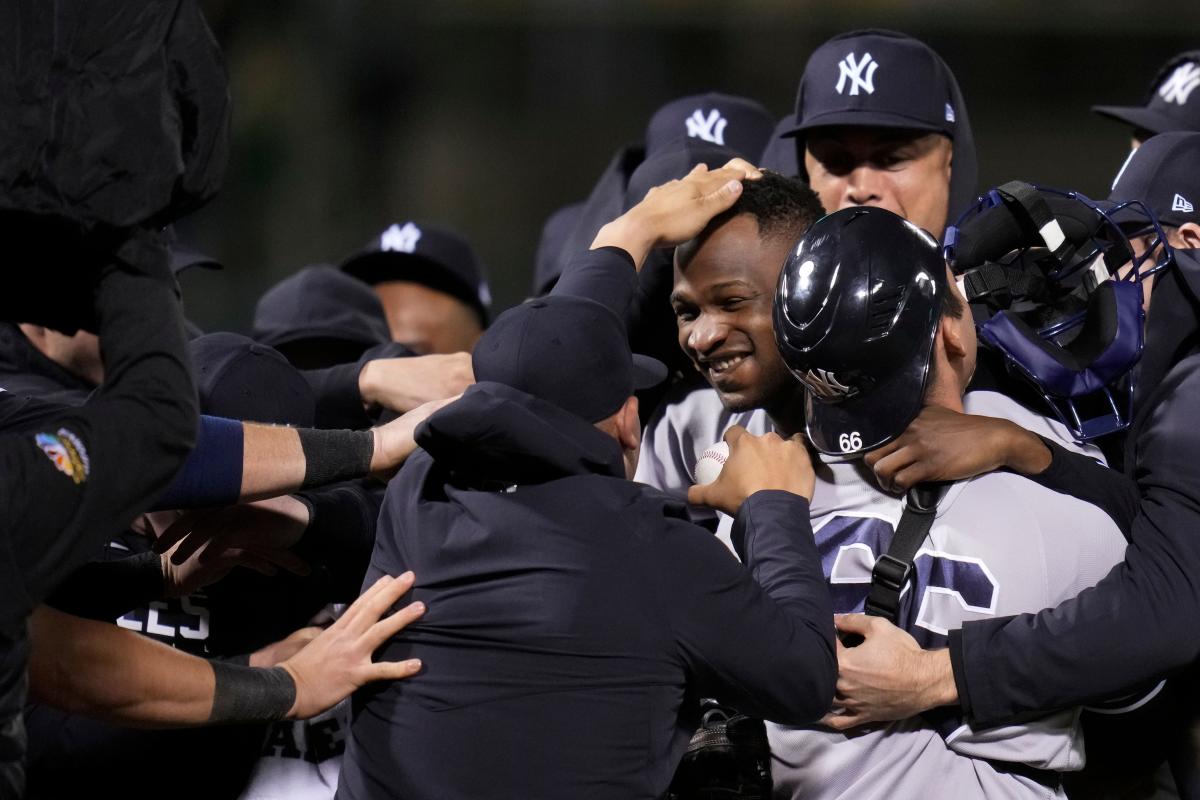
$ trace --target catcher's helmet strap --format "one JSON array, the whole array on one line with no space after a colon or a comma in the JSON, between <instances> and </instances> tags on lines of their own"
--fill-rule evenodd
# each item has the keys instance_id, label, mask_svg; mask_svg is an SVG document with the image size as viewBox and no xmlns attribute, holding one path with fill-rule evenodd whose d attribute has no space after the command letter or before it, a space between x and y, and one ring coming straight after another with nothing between
<instances>
[{"instance_id":1,"label":"catcher's helmet strap","mask_svg":"<svg viewBox=\"0 0 1200 800\"><path fill-rule=\"evenodd\" d=\"M913 560L932 526L940 500L949 484L941 483L923 483L911 488L907 494L903 512L887 552L878 558L872 571L871 587L865 606L865 614L884 617L896 625L898 617L902 591L912 574Z\"/></svg>"},{"instance_id":2,"label":"catcher's helmet strap","mask_svg":"<svg viewBox=\"0 0 1200 800\"><path fill-rule=\"evenodd\" d=\"M1022 212L1037 231L1045 247L1057 257L1061 257L1067 248L1067 238L1044 196L1031 184L1018 181L1011 181L998 187L997 191L1010 207L1016 206L1020 211L1014 208L1014 214Z\"/></svg>"}]
</instances>

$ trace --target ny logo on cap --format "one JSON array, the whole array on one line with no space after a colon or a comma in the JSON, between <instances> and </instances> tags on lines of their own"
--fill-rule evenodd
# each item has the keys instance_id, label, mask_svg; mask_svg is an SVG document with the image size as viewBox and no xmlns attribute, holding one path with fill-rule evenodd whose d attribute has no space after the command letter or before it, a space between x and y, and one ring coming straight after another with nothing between
<instances>
[{"instance_id":1,"label":"ny logo on cap","mask_svg":"<svg viewBox=\"0 0 1200 800\"><path fill-rule=\"evenodd\" d=\"M1200 65L1192 62L1188 62L1177 67L1170 77L1160 87L1158 94L1166 101L1183 105L1187 103L1190 95L1200 84Z\"/></svg>"},{"instance_id":2,"label":"ny logo on cap","mask_svg":"<svg viewBox=\"0 0 1200 800\"><path fill-rule=\"evenodd\" d=\"M1187 213L1191 213L1195 210L1193 204L1181 195L1177 193L1174 195L1171 210Z\"/></svg>"},{"instance_id":3,"label":"ny logo on cap","mask_svg":"<svg viewBox=\"0 0 1200 800\"><path fill-rule=\"evenodd\" d=\"M832 372L821 369L809 369L801 378L811 391L817 396L824 399L843 398L850 393L851 387L840 382Z\"/></svg>"},{"instance_id":4,"label":"ny logo on cap","mask_svg":"<svg viewBox=\"0 0 1200 800\"><path fill-rule=\"evenodd\" d=\"M858 96L860 88L868 94L873 94L875 90L873 82L873 77L878 65L869 53L865 53L861 59L856 61L855 53L850 53L839 64L839 78L835 88L838 94L843 94L847 78L851 83L849 96ZM863 74L865 70L865 78Z\"/></svg>"},{"instance_id":5,"label":"ny logo on cap","mask_svg":"<svg viewBox=\"0 0 1200 800\"><path fill-rule=\"evenodd\" d=\"M686 121L687 135L692 138L696 138L719 145L724 145L723 134L728 121L723 117L718 109L713 109L706 118L698 107Z\"/></svg>"},{"instance_id":6,"label":"ny logo on cap","mask_svg":"<svg viewBox=\"0 0 1200 800\"><path fill-rule=\"evenodd\" d=\"M418 242L422 234L419 228L411 222L406 222L403 227L393 223L381 236L380 247L381 251L394 251L411 253L415 251Z\"/></svg>"}]
</instances>

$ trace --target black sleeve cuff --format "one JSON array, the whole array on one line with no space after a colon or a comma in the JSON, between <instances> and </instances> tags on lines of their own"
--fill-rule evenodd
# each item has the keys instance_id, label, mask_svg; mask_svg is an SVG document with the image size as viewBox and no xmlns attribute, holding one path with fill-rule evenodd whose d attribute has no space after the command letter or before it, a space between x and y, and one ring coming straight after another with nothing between
<instances>
[{"instance_id":1,"label":"black sleeve cuff","mask_svg":"<svg viewBox=\"0 0 1200 800\"><path fill-rule=\"evenodd\" d=\"M164 588L160 554L148 551L122 559L91 562L78 569L63 582L48 599L47 603L60 611L89 619L110 622L139 607L164 596Z\"/></svg>"},{"instance_id":2,"label":"black sleeve cuff","mask_svg":"<svg viewBox=\"0 0 1200 800\"><path fill-rule=\"evenodd\" d=\"M377 519L381 503L380 493L359 483L348 483L294 495L310 509L310 521L305 533L292 550L309 564L326 569L332 581L337 601L357 597L372 552Z\"/></svg>"},{"instance_id":3,"label":"black sleeve cuff","mask_svg":"<svg viewBox=\"0 0 1200 800\"><path fill-rule=\"evenodd\" d=\"M364 408L359 387L359 377L364 362L353 362L322 369L301 371L312 390L316 404L315 409L314 428L339 428L360 429L369 427L371 422Z\"/></svg>"},{"instance_id":4,"label":"black sleeve cuff","mask_svg":"<svg viewBox=\"0 0 1200 800\"><path fill-rule=\"evenodd\" d=\"M762 490L752 494L744 501L735 517L731 531L731 540L738 558L746 563L748 553L753 546L755 530L750 518L765 512L767 519L785 519L792 518L809 520L809 501L804 497L782 490ZM771 510L775 512L772 517Z\"/></svg>"},{"instance_id":5,"label":"black sleeve cuff","mask_svg":"<svg viewBox=\"0 0 1200 800\"><path fill-rule=\"evenodd\" d=\"M967 718L971 717L971 709L966 677L965 659L963 649L962 633L961 629L950 630L948 635L949 643L949 650L953 674L959 705L962 710L963 716Z\"/></svg>"}]
</instances>

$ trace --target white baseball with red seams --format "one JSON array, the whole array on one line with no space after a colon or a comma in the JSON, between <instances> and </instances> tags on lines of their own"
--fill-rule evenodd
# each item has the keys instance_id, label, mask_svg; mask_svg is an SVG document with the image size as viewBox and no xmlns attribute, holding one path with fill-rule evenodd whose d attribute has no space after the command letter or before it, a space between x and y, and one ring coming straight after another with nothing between
<instances>
[{"instance_id":1,"label":"white baseball with red seams","mask_svg":"<svg viewBox=\"0 0 1200 800\"><path fill-rule=\"evenodd\" d=\"M729 445L721 440L704 450L695 466L694 475L696 484L701 485L711 483L716 480L729 456Z\"/></svg>"}]
</instances>

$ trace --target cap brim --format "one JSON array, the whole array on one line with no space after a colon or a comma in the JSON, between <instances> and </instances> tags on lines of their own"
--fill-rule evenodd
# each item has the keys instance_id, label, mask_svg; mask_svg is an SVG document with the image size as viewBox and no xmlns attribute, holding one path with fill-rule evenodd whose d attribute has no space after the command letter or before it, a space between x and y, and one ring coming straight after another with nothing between
<instances>
[{"instance_id":1,"label":"cap brim","mask_svg":"<svg viewBox=\"0 0 1200 800\"><path fill-rule=\"evenodd\" d=\"M179 247L172 247L170 253L170 267L173 273L178 275L189 269L198 268L213 270L222 270L224 265L212 257L191 249Z\"/></svg>"},{"instance_id":2,"label":"cap brim","mask_svg":"<svg viewBox=\"0 0 1200 800\"><path fill-rule=\"evenodd\" d=\"M942 125L890 112L866 110L840 110L817 115L807 119L795 127L781 133L780 137L797 137L815 128L842 126L858 126L918 130L941 133L949 135L953 125L949 123Z\"/></svg>"},{"instance_id":3,"label":"cap brim","mask_svg":"<svg viewBox=\"0 0 1200 800\"><path fill-rule=\"evenodd\" d=\"M936 328L930 332L928 356L879 384L870 392L838 402L826 402L816 399L811 391L806 392L805 413L808 437L820 453L838 456L857 456L886 444L900 435L918 414L924 403L925 385L932 353L933 338L936 334Z\"/></svg>"},{"instance_id":4,"label":"cap brim","mask_svg":"<svg viewBox=\"0 0 1200 800\"><path fill-rule=\"evenodd\" d=\"M383 343L379 339L370 338L364 332L337 326L320 325L313 327L280 331L270 329L258 332L255 338L259 343L276 348L310 340L333 340L361 346L365 349Z\"/></svg>"},{"instance_id":5,"label":"cap brim","mask_svg":"<svg viewBox=\"0 0 1200 800\"><path fill-rule=\"evenodd\" d=\"M632 358L633 362L633 375L634 389L639 390L651 388L660 384L667 378L668 370L665 364L649 356L634 354Z\"/></svg>"},{"instance_id":6,"label":"cap brim","mask_svg":"<svg viewBox=\"0 0 1200 800\"><path fill-rule=\"evenodd\" d=\"M1145 107L1105 106L1093 106L1091 110L1098 115L1119 121L1132 126L1137 129L1142 129L1155 134L1167 132L1193 130L1185 122L1173 118L1158 111Z\"/></svg>"}]
</instances>

